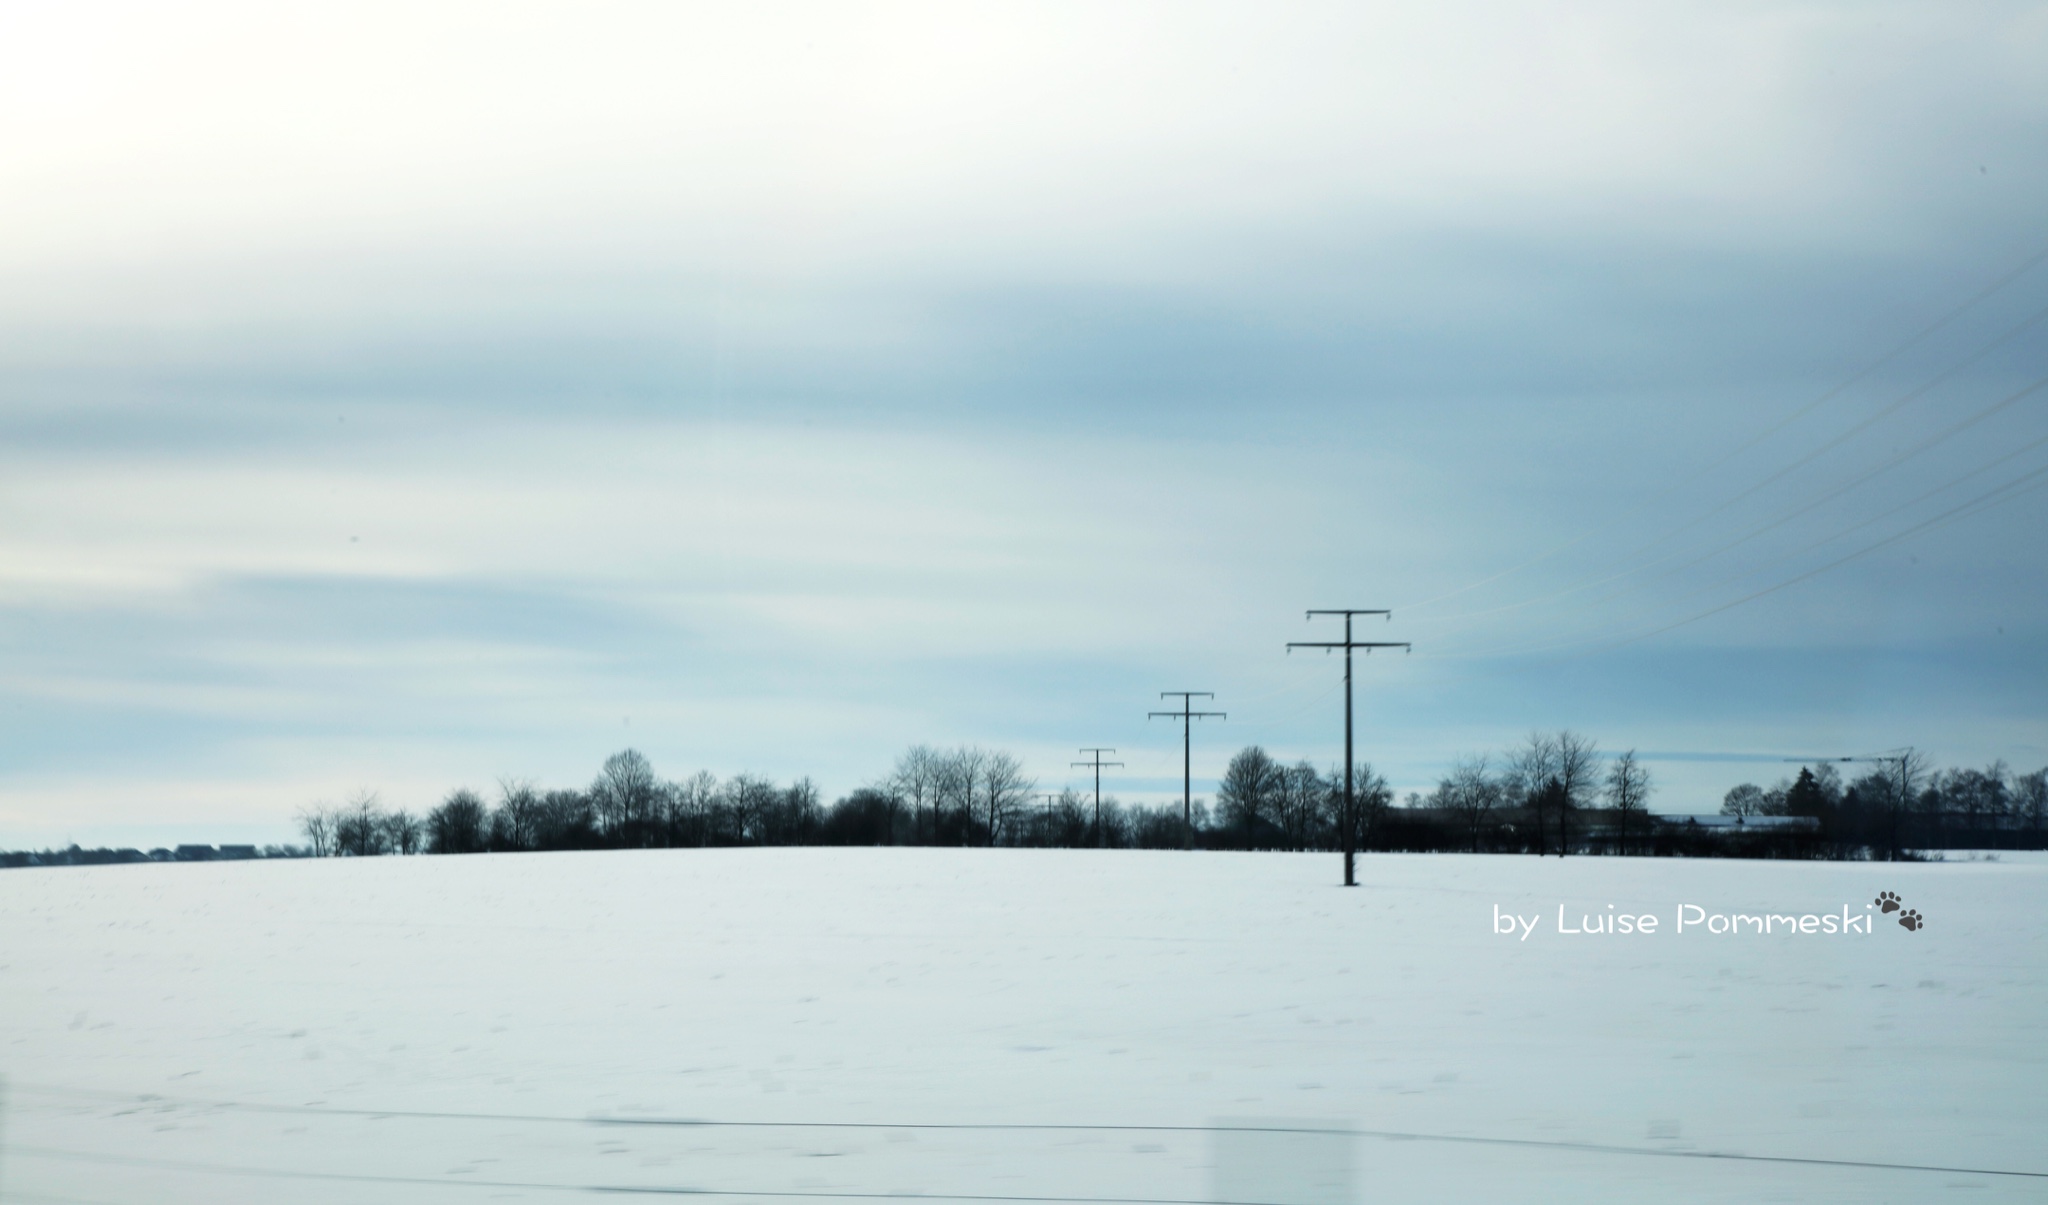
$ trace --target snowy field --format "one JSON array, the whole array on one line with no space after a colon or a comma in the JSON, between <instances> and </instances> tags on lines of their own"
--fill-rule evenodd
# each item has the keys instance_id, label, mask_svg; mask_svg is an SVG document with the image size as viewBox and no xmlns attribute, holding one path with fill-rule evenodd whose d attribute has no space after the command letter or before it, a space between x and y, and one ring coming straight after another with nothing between
<instances>
[{"instance_id":1,"label":"snowy field","mask_svg":"<svg viewBox=\"0 0 2048 1205\"><path fill-rule=\"evenodd\" d=\"M1380 856L1362 860L1363 887L1340 890L1332 855L786 849L120 866L0 872L0 1200L127 1203L556 1201L618 1189L800 1200L912 1194L942 1199L1363 1202L1974 1202L2048 1199L2048 1168L2048 863L2038 856L1906 865ZM1674 928L1685 904L1703 916L1782 915L1770 935ZM1569 928L1611 913L1659 917L1653 933L1558 933L1560 904ZM1876 917L1869 933L1797 933L1798 916ZM1891 890L1926 921L1916 933L1866 906Z\"/></svg>"}]
</instances>

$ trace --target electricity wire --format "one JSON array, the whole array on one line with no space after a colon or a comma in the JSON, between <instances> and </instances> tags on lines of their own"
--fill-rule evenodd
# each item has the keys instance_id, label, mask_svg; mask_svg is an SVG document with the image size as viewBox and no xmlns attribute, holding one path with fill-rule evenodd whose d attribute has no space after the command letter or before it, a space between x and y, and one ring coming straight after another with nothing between
<instances>
[{"instance_id":1,"label":"electricity wire","mask_svg":"<svg viewBox=\"0 0 2048 1205\"><path fill-rule=\"evenodd\" d=\"M1623 567L1644 553L1718 515L1797 471L1932 391L2048 317L2048 307L2044 307L1965 357L1818 447L1705 512L1668 529L1610 562L1609 568L1598 570L1550 593L1499 606L1420 620L1441 623L1512 611L1549 602L1637 573L1648 566ZM1668 491L1651 502L1669 495Z\"/></svg>"},{"instance_id":2,"label":"electricity wire","mask_svg":"<svg viewBox=\"0 0 2048 1205\"><path fill-rule=\"evenodd\" d=\"M2008 503L2048 485L2048 466L2042 466L1956 507L1839 558L1771 586L1667 624L1603 643L1596 637L1524 650L1529 654L1578 648L1592 643L1596 646L1574 656L1612 649L1668 632L1783 590L1900 541ZM1499 651L1453 655L1468 657L1510 655ZM1820 543L1827 543L1843 537L1839 534Z\"/></svg>"},{"instance_id":3,"label":"electricity wire","mask_svg":"<svg viewBox=\"0 0 2048 1205\"><path fill-rule=\"evenodd\" d=\"M1743 534L1711 550L1635 584L1593 600L1588 606L1597 606L1643 589L1674 574L1696 566L1776 529L1850 492L1885 472L1926 451L2047 386L2048 377L2044 377L1971 416L1928 438L1902 454L1801 506L1754 526ZM1968 471L1956 481L1966 480L1994 465L2003 463L2018 453L2009 453L1985 465ZM2048 440L2045 436L2026 445L2028 451Z\"/></svg>"},{"instance_id":4,"label":"electricity wire","mask_svg":"<svg viewBox=\"0 0 2048 1205\"><path fill-rule=\"evenodd\" d=\"M2042 377L1926 439L1900 455L1799 508L1758 525L1733 540L1648 579L1592 600L1586 607L1597 607L1643 589L1674 574L1688 569L1781 526L1846 493L1874 477L2048 386L2048 377ZM1695 588L1666 602L1682 601L1773 570L1979 476L2048 443L2048 436L2041 436L1911 498L1764 565L1741 571ZM1461 657L1495 655L1510 647L1452 655ZM1568 644L1547 647L1574 647Z\"/></svg>"},{"instance_id":5,"label":"electricity wire","mask_svg":"<svg viewBox=\"0 0 2048 1205\"><path fill-rule=\"evenodd\" d=\"M1594 608L1645 589L1675 574L1699 565L1780 527L1850 492L1885 472L1936 446L1964 430L2005 409L2048 385L2048 377L2043 377L1971 416L1920 442L1905 452L1809 502L1755 525L1740 535L1710 550L1635 583L1601 596L1586 604L1586 608ZM2008 453L1959 477L1929 493L1936 493L2010 459L2018 453ZM1639 568L1645 570L1681 554L1674 552ZM1631 570L1603 579L1611 582L1639 570ZM2024 450L2030 450L2048 439L2044 437L2025 446ZM1896 513L1897 507L1883 514ZM1510 610L1516 607L1505 607L1498 610ZM1751 576L1753 572L1736 576Z\"/></svg>"},{"instance_id":6,"label":"electricity wire","mask_svg":"<svg viewBox=\"0 0 2048 1205\"><path fill-rule=\"evenodd\" d=\"M1688 487L1782 431L1817 408L1850 389L1935 334L2048 259L2048 248L2042 249L1996 279L1891 350L1724 455L1678 480L1651 498L1651 503L1659 502ZM1401 610L1432 606L1539 565L1588 540L1603 528L1589 528L1578 536L1534 558L1442 594L1402 605Z\"/></svg>"}]
</instances>

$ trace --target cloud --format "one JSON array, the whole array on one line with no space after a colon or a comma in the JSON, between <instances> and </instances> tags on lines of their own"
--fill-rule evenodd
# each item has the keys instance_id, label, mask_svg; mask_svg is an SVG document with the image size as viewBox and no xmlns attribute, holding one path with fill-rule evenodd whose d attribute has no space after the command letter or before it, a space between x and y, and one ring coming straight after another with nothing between
<instances>
[{"instance_id":1,"label":"cloud","mask_svg":"<svg viewBox=\"0 0 2048 1205\"><path fill-rule=\"evenodd\" d=\"M1394 605L1418 655L1373 664L1374 755L1424 787L1444 757L1558 723L1645 748L1944 742L1956 757L2021 756L2047 701L1999 668L2039 665L2039 494L1634 646L1621 642L1805 572L2040 465L2041 406L2019 403L1935 444L1946 427L2046 372L2035 339L1974 351L2048 303L2048 273L2025 275L1889 360L1909 338L2038 249L2048 24L2032 7L1411 7L762 5L722 11L626 6L11 8L0 36L0 196L0 626L0 707L21 723L3 782L21 826L158 773L162 800L302 798L342 783L479 782L501 769L575 780L617 743L644 743L662 763L859 781L912 739L1013 744L1056 774L1068 744L1119 742L1140 781L1176 771L1143 705L1161 688L1215 688L1234 718L1209 736L1327 758L1329 667L1277 656L1305 605Z\"/></svg>"},{"instance_id":2,"label":"cloud","mask_svg":"<svg viewBox=\"0 0 2048 1205\"><path fill-rule=\"evenodd\" d=\"M1444 341L1496 347L1494 360L1611 355L1615 324L1643 303L1666 348L1687 328L1707 347L1737 332L1668 322L1707 283L1716 319L1739 323L1771 269L1858 275L2009 251L1994 215L2021 221L2043 166L2022 148L2048 108L2031 71L2048 34L2023 11L1866 14L1819 9L1645 13L1626 6L1561 10L1305 7L1278 21L1243 8L992 9L767 5L715 18L647 7L384 10L313 14L224 5L171 19L144 9L106 28L60 11L14 38L13 151L0 175L15 203L0 267L14 282L12 361L48 367L126 361L147 380L322 380L433 393L635 385L701 398L728 383L746 397L816 391L848 369L869 397L927 383L977 388L972 361L1037 336L1055 344L1030 358L1070 362L1097 339L1138 336L1106 383L1181 389L1190 345L1234 384L1307 355L1311 382L1385 379L1329 362L1346 345L1422 344L1410 380ZM1980 163L1955 154L1959 122ZM990 349L987 323L1017 327Z\"/></svg>"}]
</instances>

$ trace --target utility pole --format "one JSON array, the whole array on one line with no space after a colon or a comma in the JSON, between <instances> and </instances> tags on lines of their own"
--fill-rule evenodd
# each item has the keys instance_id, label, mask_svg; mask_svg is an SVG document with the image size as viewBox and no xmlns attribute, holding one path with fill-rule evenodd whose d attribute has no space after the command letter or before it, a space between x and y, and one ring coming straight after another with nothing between
<instances>
[{"instance_id":1,"label":"utility pole","mask_svg":"<svg viewBox=\"0 0 2048 1205\"><path fill-rule=\"evenodd\" d=\"M1161 698L1180 697L1184 700L1181 711L1156 711L1148 713L1148 718L1170 717L1182 719L1184 731L1184 849L1192 849L1191 791L1191 721L1197 718L1227 718L1227 712L1198 712L1191 710L1191 699L1196 696L1214 698L1214 692L1184 691L1161 692Z\"/></svg>"},{"instance_id":2,"label":"utility pole","mask_svg":"<svg viewBox=\"0 0 2048 1205\"><path fill-rule=\"evenodd\" d=\"M1071 762L1070 766L1088 766L1094 769L1094 792L1095 804L1094 821L1096 844L1099 849L1104 845L1101 818L1101 794L1100 787L1101 769L1106 766L1121 767L1125 764L1117 761L1102 761L1103 753L1115 753L1115 748L1099 747L1083 747L1078 751L1091 753L1093 759L1085 762L1079 761Z\"/></svg>"},{"instance_id":3,"label":"utility pole","mask_svg":"<svg viewBox=\"0 0 2048 1205\"><path fill-rule=\"evenodd\" d=\"M1356 886L1354 866L1357 840L1354 785L1352 663L1352 650L1363 648L1370 654L1371 649L1398 647L1408 650L1412 646L1407 642L1359 642L1352 639L1352 620L1354 616L1377 614L1391 618L1391 610L1341 609L1307 610L1307 619L1319 615L1341 615L1344 619L1345 633L1343 642L1289 642L1286 648L1319 648L1327 651L1340 648L1345 651L1345 751L1343 812L1340 822L1344 843L1344 886Z\"/></svg>"}]
</instances>

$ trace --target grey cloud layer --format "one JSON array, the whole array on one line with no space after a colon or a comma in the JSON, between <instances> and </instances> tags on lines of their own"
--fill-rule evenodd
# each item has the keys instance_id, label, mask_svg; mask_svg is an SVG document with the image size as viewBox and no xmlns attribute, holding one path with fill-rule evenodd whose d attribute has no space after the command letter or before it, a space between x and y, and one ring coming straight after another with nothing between
<instances>
[{"instance_id":1,"label":"grey cloud layer","mask_svg":"<svg viewBox=\"0 0 2048 1205\"><path fill-rule=\"evenodd\" d=\"M714 18L664 9L206 10L171 24L145 11L103 28L54 11L0 40L10 217L0 234L0 616L7 630L0 846L82 819L115 828L173 807L259 828L313 794L371 780L419 792L504 771L575 777L617 743L647 745L669 767L813 774L844 790L910 739L1015 743L1057 778L1067 744L1164 745L1137 717L1156 689L1212 686L1241 700L1221 740L1326 756L1328 675L1275 655L1303 605L1398 604L1418 657L1376 667L1373 754L1422 787L1444 756L1543 724L1583 724L1611 743L1673 748L1930 743L1941 757L2043 759L2041 665L2041 492L1645 644L1587 652L1786 579L2048 462L2038 396L1933 443L1948 426L2048 372L2038 337L2017 337L1768 489L1711 513L2048 306L2048 272L2026 276L1753 450L1716 463L2048 243L2036 215L2048 181L2048 22L2034 6L1480 9L1172 7L757 7ZM1672 772L1705 791L1716 768Z\"/></svg>"}]
</instances>

